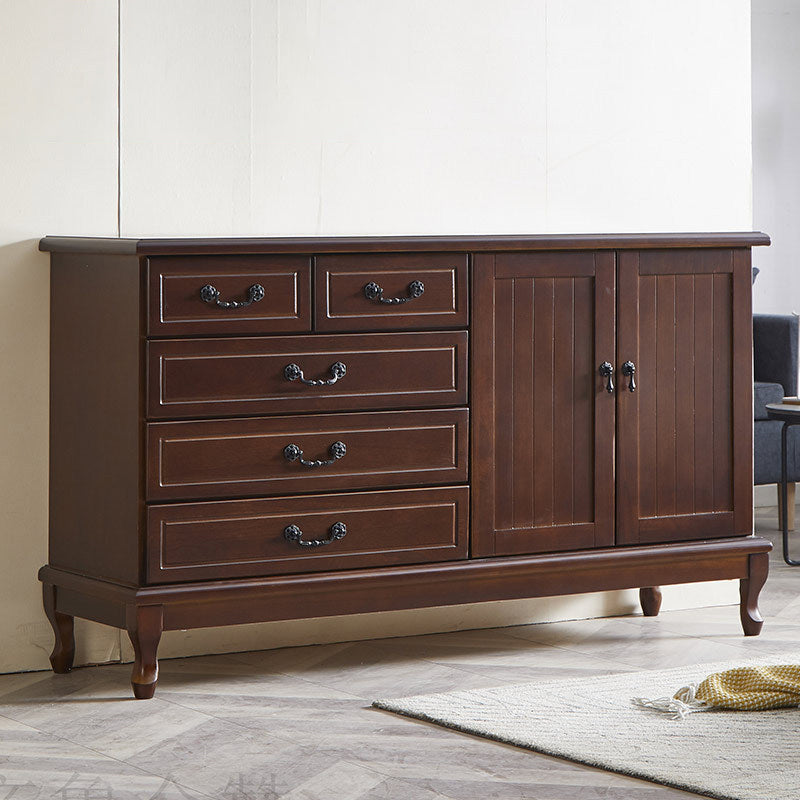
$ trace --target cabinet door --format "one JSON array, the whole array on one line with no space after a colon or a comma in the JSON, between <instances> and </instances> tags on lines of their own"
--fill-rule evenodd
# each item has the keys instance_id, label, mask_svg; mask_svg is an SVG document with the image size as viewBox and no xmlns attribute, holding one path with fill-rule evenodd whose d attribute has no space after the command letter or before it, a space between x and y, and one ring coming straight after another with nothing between
<instances>
[{"instance_id":1,"label":"cabinet door","mask_svg":"<svg viewBox=\"0 0 800 800\"><path fill-rule=\"evenodd\" d=\"M696 249L692 250L654 250L619 253L617 368L629 361L635 363L635 392L629 391L627 378L621 377L617 401L617 544L668 542L752 533L752 444L751 287L749 250Z\"/></svg>"},{"instance_id":2,"label":"cabinet door","mask_svg":"<svg viewBox=\"0 0 800 800\"><path fill-rule=\"evenodd\" d=\"M473 269L473 307L471 347L473 503L472 556L536 553L613 545L613 447L615 402L598 370L601 363L614 359L614 254L606 252L476 254Z\"/></svg>"}]
</instances>

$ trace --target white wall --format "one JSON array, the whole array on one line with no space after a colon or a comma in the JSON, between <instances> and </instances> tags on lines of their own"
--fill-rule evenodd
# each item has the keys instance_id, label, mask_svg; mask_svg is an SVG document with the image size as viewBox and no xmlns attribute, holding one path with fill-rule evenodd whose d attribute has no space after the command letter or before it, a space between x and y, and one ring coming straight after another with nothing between
<instances>
[{"instance_id":1,"label":"white wall","mask_svg":"<svg viewBox=\"0 0 800 800\"><path fill-rule=\"evenodd\" d=\"M50 0L0 0L0 533L3 548L0 560L0 671L45 667L53 638L41 609L41 591L35 572L46 560L48 423L49 267L47 256L37 252L38 237L49 231L81 231L114 236L117 231L116 8L106 0L85 0L80 4ZM97 625L90 636L80 626L78 660L103 661L118 649L118 635Z\"/></svg>"},{"instance_id":2,"label":"white wall","mask_svg":"<svg viewBox=\"0 0 800 800\"><path fill-rule=\"evenodd\" d=\"M754 286L754 310L761 312L783 313L800 312L800 4L795 0L752 0L752 85L753 107L754 225L772 236L772 245L755 253L754 263L762 269Z\"/></svg>"},{"instance_id":3,"label":"white wall","mask_svg":"<svg viewBox=\"0 0 800 800\"><path fill-rule=\"evenodd\" d=\"M432 233L683 230L729 230L750 228L749 3L744 0L406 0L314 0L220 4L214 0L140 0L122 3L122 235Z\"/></svg>"},{"instance_id":4,"label":"white wall","mask_svg":"<svg viewBox=\"0 0 800 800\"><path fill-rule=\"evenodd\" d=\"M749 3L745 0L377 0L120 0L120 184L117 180L117 14L111 0L0 0L0 148L5 162L0 191L0 347L3 381L0 523L6 557L0 563L0 670L44 668L51 639L40 609L35 571L45 559L47 419L47 260L34 247L41 234L115 235L119 187L121 235L235 235L704 230L745 230L751 227L750 179ZM494 604L169 634L163 655L631 611L636 601L632 592L601 596ZM81 640L80 661L101 660L119 653L120 635L95 625ZM667 593L665 603L672 606L736 600L729 583Z\"/></svg>"}]
</instances>

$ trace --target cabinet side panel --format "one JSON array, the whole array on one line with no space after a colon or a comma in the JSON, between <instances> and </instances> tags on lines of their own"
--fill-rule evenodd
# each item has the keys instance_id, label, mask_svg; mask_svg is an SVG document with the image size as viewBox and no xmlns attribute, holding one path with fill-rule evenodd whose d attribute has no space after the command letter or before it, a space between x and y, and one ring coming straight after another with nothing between
<instances>
[{"instance_id":1,"label":"cabinet side panel","mask_svg":"<svg viewBox=\"0 0 800 800\"><path fill-rule=\"evenodd\" d=\"M51 272L50 509L49 559L52 566L91 576L133 584L140 582L140 552L142 455L141 412L143 405L141 373L142 336L141 283L138 257L130 256L53 254Z\"/></svg>"},{"instance_id":2,"label":"cabinet side panel","mask_svg":"<svg viewBox=\"0 0 800 800\"><path fill-rule=\"evenodd\" d=\"M733 503L735 522L736 534L748 535L753 532L753 397L752 389L753 379L752 303L751 250L742 248L734 250L732 287L733 299L733 393L734 397L733 414Z\"/></svg>"}]
</instances>

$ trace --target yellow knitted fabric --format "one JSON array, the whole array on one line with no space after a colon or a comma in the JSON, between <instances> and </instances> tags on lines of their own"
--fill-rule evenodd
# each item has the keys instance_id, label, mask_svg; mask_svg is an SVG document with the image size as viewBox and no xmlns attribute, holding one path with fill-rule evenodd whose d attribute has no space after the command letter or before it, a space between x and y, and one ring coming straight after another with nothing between
<instances>
[{"instance_id":1,"label":"yellow knitted fabric","mask_svg":"<svg viewBox=\"0 0 800 800\"><path fill-rule=\"evenodd\" d=\"M679 689L674 695L653 699L638 697L632 698L633 705L669 714L681 719L694 712L722 709L751 711L800 706L800 664L790 665L752 666L740 667L709 675L700 684L692 683Z\"/></svg>"},{"instance_id":2,"label":"yellow knitted fabric","mask_svg":"<svg viewBox=\"0 0 800 800\"><path fill-rule=\"evenodd\" d=\"M694 695L697 700L702 701L709 707L737 710L763 710L800 705L800 665L775 665L773 666L761 666L741 667L710 675L700 683ZM673 696L678 700L680 692Z\"/></svg>"}]
</instances>

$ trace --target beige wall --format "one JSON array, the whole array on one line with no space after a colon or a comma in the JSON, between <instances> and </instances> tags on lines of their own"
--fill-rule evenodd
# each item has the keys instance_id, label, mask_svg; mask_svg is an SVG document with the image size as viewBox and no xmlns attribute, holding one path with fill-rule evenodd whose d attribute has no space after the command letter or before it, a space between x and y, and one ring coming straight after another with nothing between
<instances>
[{"instance_id":1,"label":"beige wall","mask_svg":"<svg viewBox=\"0 0 800 800\"><path fill-rule=\"evenodd\" d=\"M0 520L5 556L0 563L0 670L44 668L51 638L40 608L35 571L46 557L48 262L34 247L42 234L215 235L528 232L750 229L749 3L742 0L411 0L251 0L120 0L120 18L111 0L3 0L0 4L0 148L4 175L0 185L0 342L3 412L0 423ZM635 592L494 604L169 634L165 639L164 655L617 613L635 608ZM122 645L116 631L84 625L79 662L117 657ZM735 600L735 587L727 583L672 590L665 602L672 607ZM120 54L119 107L117 102L118 24Z\"/></svg>"}]
</instances>

